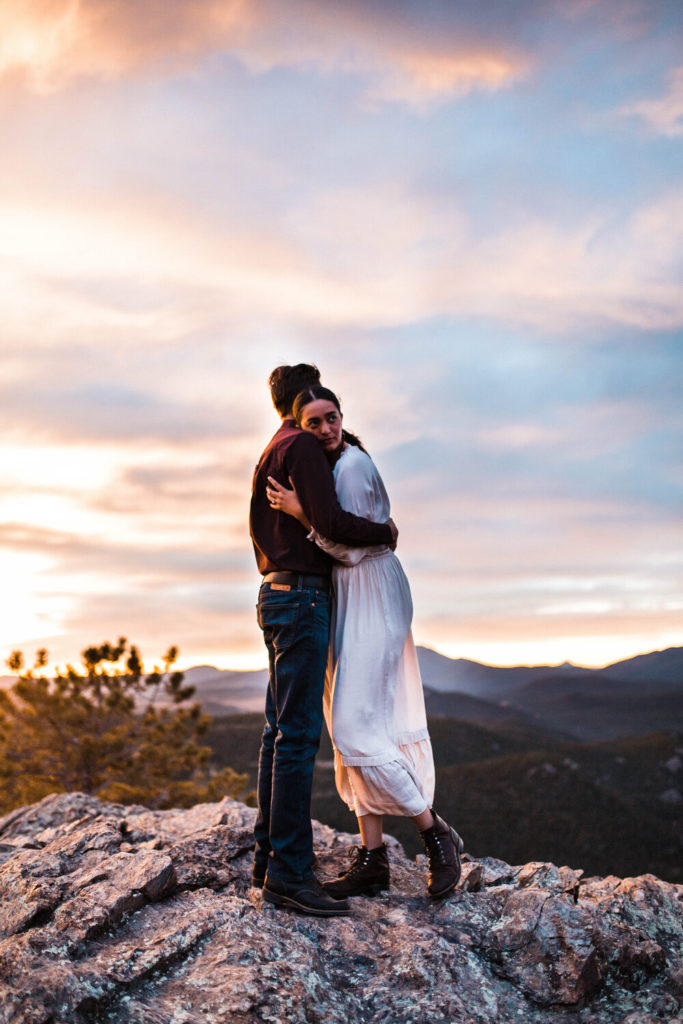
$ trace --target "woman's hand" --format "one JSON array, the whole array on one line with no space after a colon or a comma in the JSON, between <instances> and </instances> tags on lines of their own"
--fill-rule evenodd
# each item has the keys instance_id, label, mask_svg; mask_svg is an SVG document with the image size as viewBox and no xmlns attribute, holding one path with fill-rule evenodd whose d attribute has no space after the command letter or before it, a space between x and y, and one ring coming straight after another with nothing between
<instances>
[{"instance_id":1,"label":"woman's hand","mask_svg":"<svg viewBox=\"0 0 683 1024\"><path fill-rule=\"evenodd\" d=\"M310 524L306 516L300 503L295 489L290 489L280 484L273 478L268 476L269 486L266 487L266 494L271 507L294 517L300 521L310 531Z\"/></svg>"}]
</instances>

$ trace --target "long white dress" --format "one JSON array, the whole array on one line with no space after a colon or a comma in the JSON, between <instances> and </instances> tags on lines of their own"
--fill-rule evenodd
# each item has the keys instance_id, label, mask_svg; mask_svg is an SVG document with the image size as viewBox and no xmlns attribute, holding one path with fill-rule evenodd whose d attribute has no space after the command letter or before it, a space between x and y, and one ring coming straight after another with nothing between
<instances>
[{"instance_id":1,"label":"long white dress","mask_svg":"<svg viewBox=\"0 0 683 1024\"><path fill-rule=\"evenodd\" d=\"M434 765L427 725L422 684L411 631L412 603L408 581L396 555L388 547L350 548L329 541L312 531L310 537L337 561L332 576L334 594L329 659L324 701L325 716L334 747L336 784L339 794L357 816L371 813L416 816L432 805L434 792ZM338 502L346 510L379 523L390 516L389 500L380 475L369 456L356 446L347 445L333 469Z\"/></svg>"}]
</instances>

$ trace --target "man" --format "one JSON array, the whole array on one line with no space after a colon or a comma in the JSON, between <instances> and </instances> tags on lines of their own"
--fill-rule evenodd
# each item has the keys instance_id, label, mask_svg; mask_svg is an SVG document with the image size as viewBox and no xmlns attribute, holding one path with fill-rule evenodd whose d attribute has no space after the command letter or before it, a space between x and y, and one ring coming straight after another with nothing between
<instances>
[{"instance_id":1,"label":"man","mask_svg":"<svg viewBox=\"0 0 683 1024\"><path fill-rule=\"evenodd\" d=\"M392 521L379 525L342 510L336 498L332 473L319 442L309 433L298 429L291 415L293 401L299 392L320 382L319 369L307 364L277 367L268 378L273 402L283 422L263 453L254 473L250 514L250 530L262 582L259 594L258 619L269 654L269 685L266 701L266 721L261 743L258 780L258 815L255 827L256 847L252 883L263 888L264 899L278 906L293 907L305 913L321 916L350 914L349 901L332 899L317 882L312 870L313 853L310 808L314 761L319 745L323 718L322 701L328 648L330 616L329 591L332 559L307 538L306 530L295 518L271 509L265 492L269 476L296 489L309 522L321 535L349 546L396 545L397 530Z\"/></svg>"}]
</instances>

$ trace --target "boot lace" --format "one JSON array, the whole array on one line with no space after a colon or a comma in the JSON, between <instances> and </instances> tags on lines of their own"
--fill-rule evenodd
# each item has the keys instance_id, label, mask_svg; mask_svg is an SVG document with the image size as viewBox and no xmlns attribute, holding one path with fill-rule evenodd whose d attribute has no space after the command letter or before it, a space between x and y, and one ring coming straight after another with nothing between
<instances>
[{"instance_id":1,"label":"boot lace","mask_svg":"<svg viewBox=\"0 0 683 1024\"><path fill-rule=\"evenodd\" d=\"M428 858L430 869L442 866L448 866L448 861L444 849L443 842L445 837L437 832L432 832L431 835L423 834L423 840Z\"/></svg>"},{"instance_id":2,"label":"boot lace","mask_svg":"<svg viewBox=\"0 0 683 1024\"><path fill-rule=\"evenodd\" d=\"M429 862L437 866L445 866L446 862L441 837L437 835L433 838L433 841L428 851Z\"/></svg>"},{"instance_id":3,"label":"boot lace","mask_svg":"<svg viewBox=\"0 0 683 1024\"><path fill-rule=\"evenodd\" d=\"M348 878L360 872L368 863L370 852L366 847L355 848L353 855L354 859L349 868L343 877Z\"/></svg>"}]
</instances>

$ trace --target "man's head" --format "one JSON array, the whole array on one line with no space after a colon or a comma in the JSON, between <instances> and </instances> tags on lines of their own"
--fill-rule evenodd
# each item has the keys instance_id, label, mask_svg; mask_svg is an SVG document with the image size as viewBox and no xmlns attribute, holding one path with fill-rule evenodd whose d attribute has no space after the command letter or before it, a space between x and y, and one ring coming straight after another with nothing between
<instances>
[{"instance_id":1,"label":"man's head","mask_svg":"<svg viewBox=\"0 0 683 1024\"><path fill-rule=\"evenodd\" d=\"M269 383L273 404L281 417L292 416L292 405L297 395L306 388L320 384L320 372L315 365L301 363L293 366L285 365L277 367L270 374Z\"/></svg>"}]
</instances>

